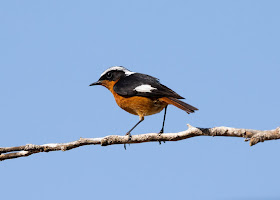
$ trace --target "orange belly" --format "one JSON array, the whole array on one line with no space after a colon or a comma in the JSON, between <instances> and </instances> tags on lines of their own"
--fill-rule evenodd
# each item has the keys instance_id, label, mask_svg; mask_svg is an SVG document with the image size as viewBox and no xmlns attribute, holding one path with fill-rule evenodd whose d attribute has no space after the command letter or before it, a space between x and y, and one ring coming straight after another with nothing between
<instances>
[{"instance_id":1,"label":"orange belly","mask_svg":"<svg viewBox=\"0 0 280 200\"><path fill-rule=\"evenodd\" d=\"M149 98L137 96L127 98L117 95L119 94L113 93L114 96L117 104L123 109L128 112L135 115L139 115L140 117L145 116L152 115L161 112L167 105L167 103L160 101L157 99L153 100Z\"/></svg>"},{"instance_id":2,"label":"orange belly","mask_svg":"<svg viewBox=\"0 0 280 200\"><path fill-rule=\"evenodd\" d=\"M144 97L136 96L126 98L119 95L115 92L114 93L113 87L116 82L110 81L103 81L102 85L109 89L114 96L115 100L119 107L130 113L135 115L139 115L140 118L146 116L155 114L160 112L169 104L158 99L152 99Z\"/></svg>"}]
</instances>

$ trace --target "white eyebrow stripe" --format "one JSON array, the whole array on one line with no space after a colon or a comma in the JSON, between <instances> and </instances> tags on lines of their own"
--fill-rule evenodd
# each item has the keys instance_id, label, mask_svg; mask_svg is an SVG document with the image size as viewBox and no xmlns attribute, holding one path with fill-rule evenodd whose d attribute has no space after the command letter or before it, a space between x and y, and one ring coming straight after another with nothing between
<instances>
[{"instance_id":1,"label":"white eyebrow stripe","mask_svg":"<svg viewBox=\"0 0 280 200\"><path fill-rule=\"evenodd\" d=\"M153 86L146 84L142 84L144 85L137 86L134 90L138 92L147 92L151 93L153 89L154 90L157 90L157 88L151 87Z\"/></svg>"},{"instance_id":2,"label":"white eyebrow stripe","mask_svg":"<svg viewBox=\"0 0 280 200\"><path fill-rule=\"evenodd\" d=\"M128 76L135 73L135 72L130 71L127 69L123 67L119 66L116 66L109 68L102 73L100 77L101 77L107 73L107 72L115 70L122 71L127 75L125 76Z\"/></svg>"}]
</instances>

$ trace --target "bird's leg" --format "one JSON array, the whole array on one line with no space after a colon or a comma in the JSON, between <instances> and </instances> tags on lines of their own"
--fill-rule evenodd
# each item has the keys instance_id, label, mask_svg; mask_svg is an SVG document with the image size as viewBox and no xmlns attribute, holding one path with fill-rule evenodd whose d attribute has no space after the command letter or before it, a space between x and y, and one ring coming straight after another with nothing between
<instances>
[{"instance_id":1,"label":"bird's leg","mask_svg":"<svg viewBox=\"0 0 280 200\"><path fill-rule=\"evenodd\" d=\"M139 116L140 120L125 134L129 136L129 140L131 140L131 136L132 138L131 134L130 134L132 130L144 120L144 116ZM126 144L124 144L124 148L126 149Z\"/></svg>"},{"instance_id":2,"label":"bird's leg","mask_svg":"<svg viewBox=\"0 0 280 200\"><path fill-rule=\"evenodd\" d=\"M167 108L168 105L165 107L164 116L162 127L159 133L158 132L159 137L164 131L164 128L166 116ZM159 141L159 144L161 144L161 141ZM165 142L164 141L164 143L165 143Z\"/></svg>"},{"instance_id":3,"label":"bird's leg","mask_svg":"<svg viewBox=\"0 0 280 200\"><path fill-rule=\"evenodd\" d=\"M167 105L165 108L163 122L162 127L159 133L160 136L164 131L165 119L166 119Z\"/></svg>"},{"instance_id":4,"label":"bird's leg","mask_svg":"<svg viewBox=\"0 0 280 200\"><path fill-rule=\"evenodd\" d=\"M143 116L139 116L140 118L140 120L125 134L130 136L128 137L131 137L131 134L130 134L132 130L144 120L144 117Z\"/></svg>"}]
</instances>

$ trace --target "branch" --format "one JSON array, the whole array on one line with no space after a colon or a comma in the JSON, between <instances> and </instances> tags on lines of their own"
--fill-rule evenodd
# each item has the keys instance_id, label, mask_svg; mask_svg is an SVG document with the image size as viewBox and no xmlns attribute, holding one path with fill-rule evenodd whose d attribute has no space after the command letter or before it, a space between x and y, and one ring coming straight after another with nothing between
<instances>
[{"instance_id":1,"label":"branch","mask_svg":"<svg viewBox=\"0 0 280 200\"><path fill-rule=\"evenodd\" d=\"M280 127L273 130L263 130L242 129L226 127L202 128L198 128L188 125L188 130L176 133L165 133L160 135L156 133L152 133L137 135L132 135L131 139L127 136L111 135L101 138L80 138L79 140L67 143L52 143L40 145L36 145L30 144L25 145L16 147L4 147L0 148L0 161L21 157L29 156L33 154L41 152L58 151L65 151L76 148L81 146L90 145L97 145L106 146L116 144L128 144L149 142L160 141L176 141L198 136L220 136L241 137L245 138L245 141L250 141L250 147L260 142L263 142L267 140L273 140L280 139Z\"/></svg>"}]
</instances>

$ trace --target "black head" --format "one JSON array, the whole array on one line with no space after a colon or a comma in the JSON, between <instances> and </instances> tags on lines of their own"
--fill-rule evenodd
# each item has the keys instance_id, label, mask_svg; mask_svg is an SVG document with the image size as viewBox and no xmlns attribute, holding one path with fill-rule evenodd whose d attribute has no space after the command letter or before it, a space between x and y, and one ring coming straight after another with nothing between
<instances>
[{"instance_id":1,"label":"black head","mask_svg":"<svg viewBox=\"0 0 280 200\"><path fill-rule=\"evenodd\" d=\"M132 72L125 68L121 66L115 66L110 68L109 68L102 73L98 81L91 84L90 85L90 86L97 85L101 85L105 82L110 81L116 81L123 77L128 76L136 72Z\"/></svg>"}]
</instances>

